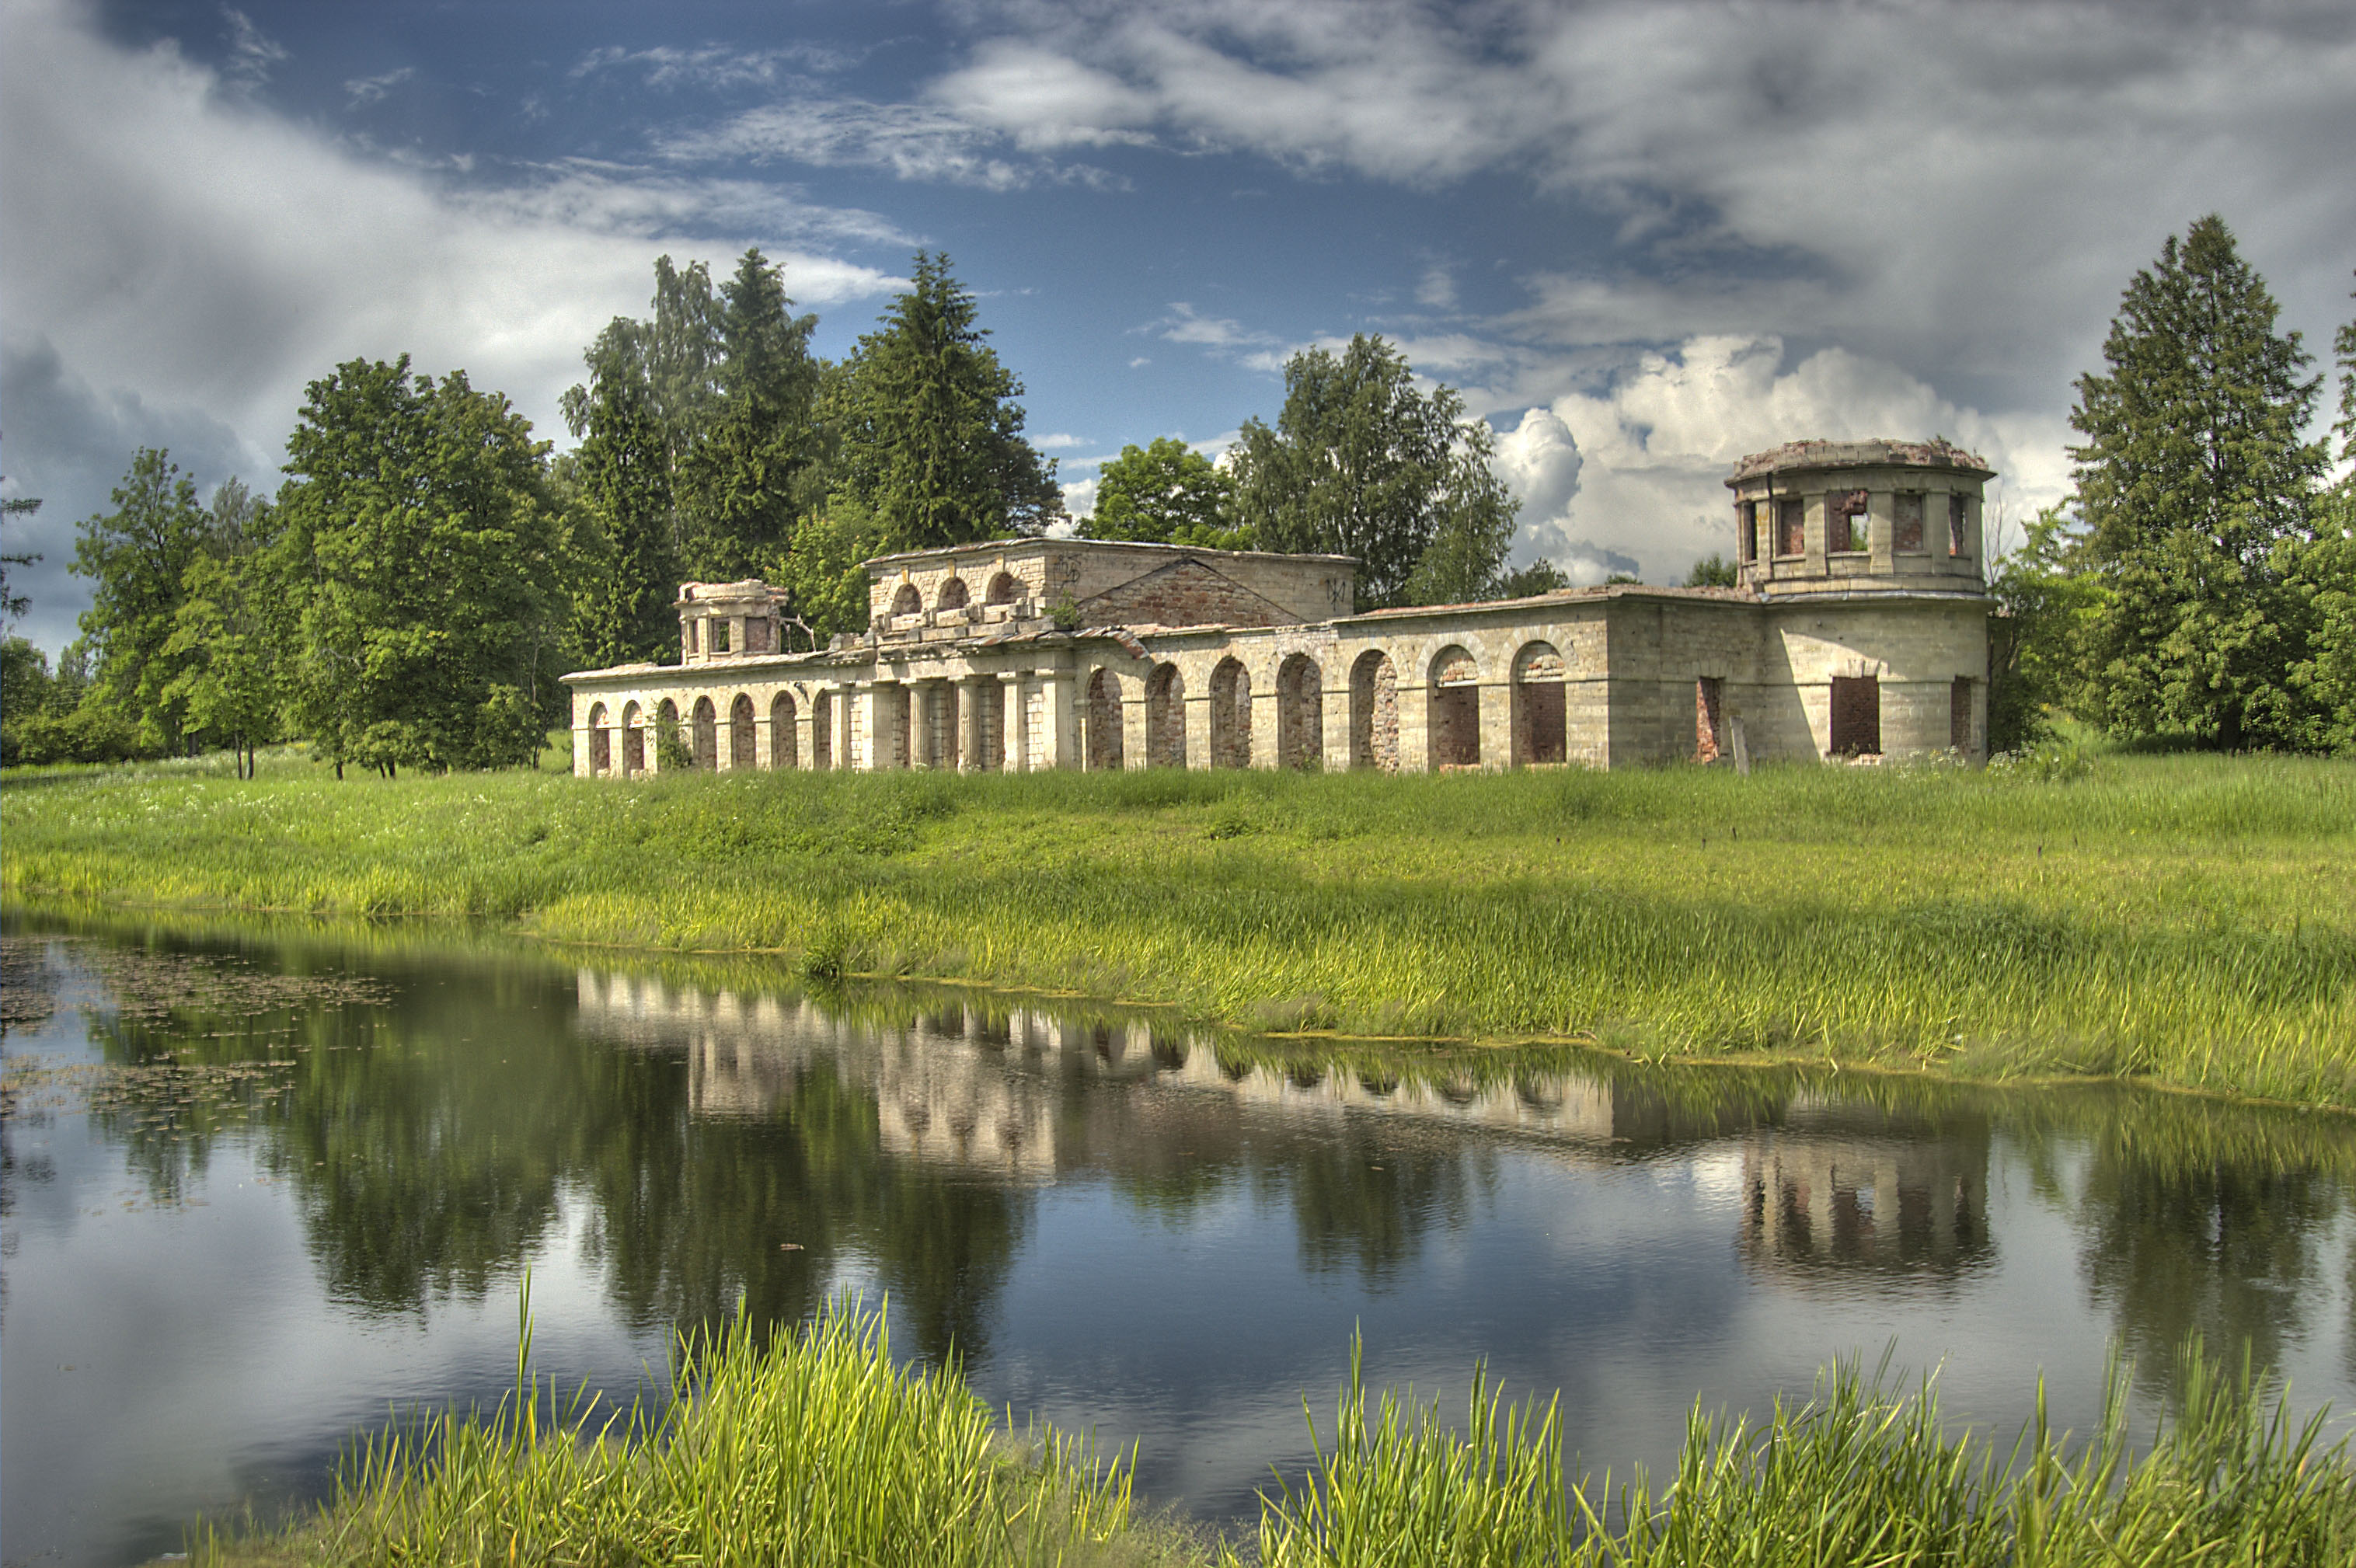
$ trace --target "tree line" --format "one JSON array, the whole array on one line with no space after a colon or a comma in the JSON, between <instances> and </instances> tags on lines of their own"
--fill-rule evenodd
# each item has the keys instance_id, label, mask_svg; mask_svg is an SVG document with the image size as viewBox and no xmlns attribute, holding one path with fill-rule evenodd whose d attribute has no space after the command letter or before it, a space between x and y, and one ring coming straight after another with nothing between
<instances>
[{"instance_id":1,"label":"tree line","mask_svg":"<svg viewBox=\"0 0 2356 1568\"><path fill-rule=\"evenodd\" d=\"M80 525L73 570L91 581L93 603L56 667L18 637L0 648L0 761L108 760L226 747L249 769L258 745L296 739L336 766L459 768L527 763L564 713L563 670L670 656L677 583L757 577L782 586L811 645L867 624L866 559L1043 529L1064 515L1055 465L1023 438L1023 385L999 360L946 256L918 253L912 283L839 363L810 351L816 316L795 314L778 270L755 249L716 286L704 264L658 260L649 317L616 317L584 352L587 377L561 401L575 450L554 455L503 395L384 361L352 360L308 387L274 496L226 482L206 500L163 451L139 452L107 512ZM2029 746L2067 718L2123 739L2235 748L2356 751L2356 321L2338 331L2339 417L2329 438L2309 438L2324 379L2222 219L2203 217L2129 283L2104 348L2104 368L2078 380L2074 487L1992 570L1990 741L1997 750ZM1367 335L1293 356L1275 422L1251 419L1220 463L1169 438L1127 447L1100 471L1091 538L1356 556L1358 609L1508 597L1567 585L1548 561L1506 569L1518 505L1493 471L1491 432L1446 385L1424 391L1395 346ZM1731 585L1734 569L1717 555L1695 564L1688 584Z\"/></svg>"},{"instance_id":2,"label":"tree line","mask_svg":"<svg viewBox=\"0 0 2356 1568\"><path fill-rule=\"evenodd\" d=\"M716 286L705 264L658 260L649 316L615 318L584 352L587 377L561 400L574 450L556 455L502 394L413 371L408 359L347 362L307 388L275 496L224 483L208 502L163 450L140 451L105 513L80 524L73 571L92 581L93 604L56 668L20 638L7 640L0 730L7 761L109 760L226 747L247 771L258 745L296 739L338 770L508 766L532 761L564 709L562 671L671 656L679 582L759 578L782 586L810 645L867 626L865 560L883 553L1040 532L1065 514L1055 466L1023 438L1023 385L998 358L946 256L918 252L912 283L839 363L811 352L816 316L795 314L779 270L755 248ZM1081 525L1101 538L1358 555L1361 608L1473 599L1559 584L1559 574L1505 571L1517 505L1490 469L1490 432L1444 385L1424 393L1398 349L1363 335L1338 354L1317 348L1293 357L1277 424L1248 421L1234 460L1222 467L1173 441L1130 448L1105 468L1097 515Z\"/></svg>"},{"instance_id":3,"label":"tree line","mask_svg":"<svg viewBox=\"0 0 2356 1568\"><path fill-rule=\"evenodd\" d=\"M2028 525L2022 545L1991 573L1991 743L2000 749L2031 745L2065 717L2124 741L2231 749L2356 752L2356 320L2337 330L2338 418L2324 437L2310 437L2324 381L2297 332L2278 332L2276 302L2219 216L2198 219L2128 283L2103 348L2104 366L2077 381L2073 494Z\"/></svg>"}]
</instances>

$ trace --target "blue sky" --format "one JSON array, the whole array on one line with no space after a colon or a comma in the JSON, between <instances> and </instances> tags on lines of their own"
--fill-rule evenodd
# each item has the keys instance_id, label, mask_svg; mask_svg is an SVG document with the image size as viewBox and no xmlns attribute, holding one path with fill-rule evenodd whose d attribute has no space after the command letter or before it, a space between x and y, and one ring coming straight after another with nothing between
<instances>
[{"instance_id":1,"label":"blue sky","mask_svg":"<svg viewBox=\"0 0 2356 1568\"><path fill-rule=\"evenodd\" d=\"M873 324L917 246L948 251L1027 392L1030 427L1085 511L1097 464L1127 443L1174 434L1215 451L1246 417L1276 413L1283 357L1302 345L1380 331L1496 428L1500 469L1525 502L1518 557L1547 553L1590 581L1621 569L1665 581L1728 539L1723 474L1740 453L1799 436L1949 435L1993 460L2016 519L2067 485L2067 411L2128 276L2198 214L2222 211L2313 348L2345 317L2356 241L2356 5L2286 0L2234 5L1784 1L1430 5L1374 0L967 0L854 5L207 4L0 0L0 414L8 489L48 503L9 546L44 550L23 632L54 649L88 596L66 572L75 521L101 508L138 444L166 444L206 487L231 474L270 485L305 383L347 357L400 354L505 391L560 444L556 401L605 320L644 311L657 253L727 266L753 242L778 261L831 356Z\"/></svg>"}]
</instances>

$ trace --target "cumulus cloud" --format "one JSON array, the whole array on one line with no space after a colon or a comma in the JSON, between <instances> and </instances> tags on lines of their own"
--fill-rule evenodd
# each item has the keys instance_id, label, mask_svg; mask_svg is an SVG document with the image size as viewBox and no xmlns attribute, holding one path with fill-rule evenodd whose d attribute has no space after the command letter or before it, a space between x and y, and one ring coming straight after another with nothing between
<instances>
[{"instance_id":1,"label":"cumulus cloud","mask_svg":"<svg viewBox=\"0 0 2356 1568\"><path fill-rule=\"evenodd\" d=\"M1785 344L1772 335L1697 336L1672 351L1645 354L1594 391L1570 393L1526 412L1497 443L1495 467L1524 502L1515 556L1622 562L1607 570L1634 571L1651 581L1675 581L1703 555L1731 551L1731 510L1723 480L1740 457L1794 439L1920 439L1939 433L1983 454L2005 477L1999 503L2018 517L2059 497L2069 481L2060 453L2067 432L2057 418L2029 415L1990 416L1956 405L1901 368L1837 348L1820 350L1787 367Z\"/></svg>"},{"instance_id":2,"label":"cumulus cloud","mask_svg":"<svg viewBox=\"0 0 2356 1568\"><path fill-rule=\"evenodd\" d=\"M2356 14L2338 0L2260 0L2222 17L2211 8L2079 3L1828 7L1790 0L1730 7L1715 0L1611 0L1573 6L1440 7L1408 0L1182 0L1149 8L1012 0L968 12L982 38L969 62L932 85L929 111L1023 147L1151 139L1174 148L1214 147L1424 187L1502 171L1576 195L1618 224L1614 251L1600 265L1540 272L1521 329L1555 344L1657 344L1700 332L1766 332L1842 345L2000 404L2036 400L2086 363L2123 280L2195 215L2224 211L2296 319L2338 320L2356 196L2340 165L2356 135ZM1440 281L1427 273L1424 304L1439 304Z\"/></svg>"},{"instance_id":3,"label":"cumulus cloud","mask_svg":"<svg viewBox=\"0 0 2356 1568\"><path fill-rule=\"evenodd\" d=\"M477 385L506 390L543 433L561 433L556 398L580 373L581 348L613 315L643 311L658 250L724 258L756 240L783 265L787 291L805 303L830 304L885 291L890 277L795 244L890 232L872 215L800 211L776 188L638 175L614 167L543 170L509 189L448 185L431 173L367 161L308 128L254 108L222 78L166 46L130 52L102 37L87 9L58 0L9 0L0 14L0 266L9 306L9 471L48 499L43 528L97 511L136 444L165 441L264 485L309 381L348 358L412 354L421 370L466 369ZM48 428L28 415L35 386L73 389L86 417ZM119 447L102 463L87 455L100 440ZM282 59L241 42L239 59Z\"/></svg>"}]
</instances>

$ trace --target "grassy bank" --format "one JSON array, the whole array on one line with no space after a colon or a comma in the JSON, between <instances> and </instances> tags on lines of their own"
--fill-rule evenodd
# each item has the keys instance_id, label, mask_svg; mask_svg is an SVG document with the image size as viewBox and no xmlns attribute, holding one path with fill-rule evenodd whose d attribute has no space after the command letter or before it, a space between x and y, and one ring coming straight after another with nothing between
<instances>
[{"instance_id":1,"label":"grassy bank","mask_svg":"<svg viewBox=\"0 0 2356 1568\"><path fill-rule=\"evenodd\" d=\"M1590 1037L1643 1056L1780 1052L1988 1073L2132 1073L2186 1086L2351 1106L2356 1094L2356 767L2341 761L2113 756L2074 780L1951 770L1550 772L1466 778L1157 773L1031 777L691 775L622 786L529 773L337 782L288 759L247 784L200 767L130 768L10 779L0 790L0 890L17 899L496 919L546 939L676 950L776 952L814 976L884 973L1156 1002L1245 1028L1493 1039Z\"/></svg>"},{"instance_id":2,"label":"grassy bank","mask_svg":"<svg viewBox=\"0 0 2356 1568\"><path fill-rule=\"evenodd\" d=\"M1666 1485L1566 1484L1556 1410L1505 1404L1476 1379L1466 1421L1387 1397L1371 1403L1354 1371L1310 1474L1263 1497L1256 1560L1269 1568L1347 1568L1506 1563L1607 1568L1707 1564L1975 1568L2212 1563L2335 1568L2356 1552L2356 1482L2342 1447L2324 1449L2249 1377L2228 1376L2189 1346L2179 1377L2180 1410L2139 1456L2128 1442L2122 1383L2101 1428L2077 1444L2035 1424L2008 1448L1944 1431L1933 1391L1901 1396L1847 1368L1826 1374L1812 1402L1779 1407L1756 1428L1697 1413ZM749 1333L687 1346L678 1395L657 1423L577 1424L531 1389L487 1417L451 1418L367 1441L348 1462L334 1503L281 1536L206 1541L197 1556L224 1564L746 1564L943 1565L1153 1563L1236 1567L1236 1549L1133 1519L1126 1474L1053 1432L1013 1443L950 1370L894 1370L875 1317L841 1314L757 1350Z\"/></svg>"}]
</instances>

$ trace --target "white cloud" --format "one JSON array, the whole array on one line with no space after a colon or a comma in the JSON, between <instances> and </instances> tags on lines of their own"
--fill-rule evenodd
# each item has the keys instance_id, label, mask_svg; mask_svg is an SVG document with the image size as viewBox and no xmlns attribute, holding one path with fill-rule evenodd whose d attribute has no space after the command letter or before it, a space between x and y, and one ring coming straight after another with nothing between
<instances>
[{"instance_id":1,"label":"white cloud","mask_svg":"<svg viewBox=\"0 0 2356 1568\"><path fill-rule=\"evenodd\" d=\"M1457 303L1457 291L1452 271L1445 264L1433 264L1426 269L1416 288L1416 298L1419 304L1430 308L1443 310L1454 308Z\"/></svg>"},{"instance_id":2,"label":"white cloud","mask_svg":"<svg viewBox=\"0 0 2356 1568\"><path fill-rule=\"evenodd\" d=\"M1056 432L1028 438L1031 445L1042 451L1064 451L1087 444L1087 438L1066 433Z\"/></svg>"},{"instance_id":3,"label":"white cloud","mask_svg":"<svg viewBox=\"0 0 2356 1568\"><path fill-rule=\"evenodd\" d=\"M434 174L364 161L308 128L256 110L169 45L128 52L100 37L88 8L58 0L6 0L0 22L0 287L5 287L12 366L55 363L43 373L109 418L73 426L135 443L201 429L209 452L263 485L309 381L347 358L411 354L421 370L466 369L476 385L507 391L545 436L562 434L556 398L579 375L581 349L611 315L644 310L657 251L724 258L757 240L783 265L788 292L806 303L832 303L884 291L891 279L789 242L889 228L866 215L798 213L774 189L582 168L552 171L517 190L449 189ZM42 517L85 516L106 503L75 436L47 437L14 411L7 430L9 473L51 503ZM741 219L738 237L722 240L663 237ZM99 470L118 476L132 456L127 446Z\"/></svg>"},{"instance_id":4,"label":"white cloud","mask_svg":"<svg viewBox=\"0 0 2356 1568\"><path fill-rule=\"evenodd\" d=\"M1772 336L1691 337L1674 352L1645 354L1595 392L1567 394L1524 414L1517 426L1498 438L1495 468L1524 502L1515 558L1634 560L1649 581L1676 581L1702 555L1731 551L1731 509L1723 481L1740 457L1794 439L1950 438L1987 457L2004 477L2006 504L2017 518L2059 497L2069 481L2060 451L2067 432L2058 419L2028 415L1991 417L1954 404L1904 370L1839 349L1820 350L1786 369L1784 345Z\"/></svg>"},{"instance_id":5,"label":"white cloud","mask_svg":"<svg viewBox=\"0 0 2356 1568\"><path fill-rule=\"evenodd\" d=\"M1099 482L1098 478L1064 483L1061 487L1066 509L1070 516L1076 518L1091 516Z\"/></svg>"},{"instance_id":6,"label":"white cloud","mask_svg":"<svg viewBox=\"0 0 2356 1568\"><path fill-rule=\"evenodd\" d=\"M376 76L346 80L343 86L350 104L355 107L380 101L387 96L391 89L413 78L415 74L414 67L402 67Z\"/></svg>"},{"instance_id":7,"label":"white cloud","mask_svg":"<svg viewBox=\"0 0 2356 1568\"><path fill-rule=\"evenodd\" d=\"M224 7L221 15L230 28L228 75L231 84L249 91L266 83L273 69L292 57L287 49L263 33L241 10Z\"/></svg>"},{"instance_id":8,"label":"white cloud","mask_svg":"<svg viewBox=\"0 0 2356 1568\"><path fill-rule=\"evenodd\" d=\"M877 103L857 99L805 94L745 111L707 129L673 131L657 139L660 155L681 165L743 160L881 169L903 180L934 181L998 191L1016 190L1044 180L1118 187L1121 181L1091 165L1062 165L1005 148L1006 137L994 128L977 125L949 109L919 103Z\"/></svg>"},{"instance_id":9,"label":"white cloud","mask_svg":"<svg viewBox=\"0 0 2356 1568\"><path fill-rule=\"evenodd\" d=\"M610 47L592 50L568 73L575 80L614 71L634 71L647 86L664 91L689 89L732 91L772 87L793 80L796 69L830 73L847 69L857 58L845 52L812 45L794 45L780 48L747 50L712 44L691 48L660 46L641 49Z\"/></svg>"}]
</instances>

